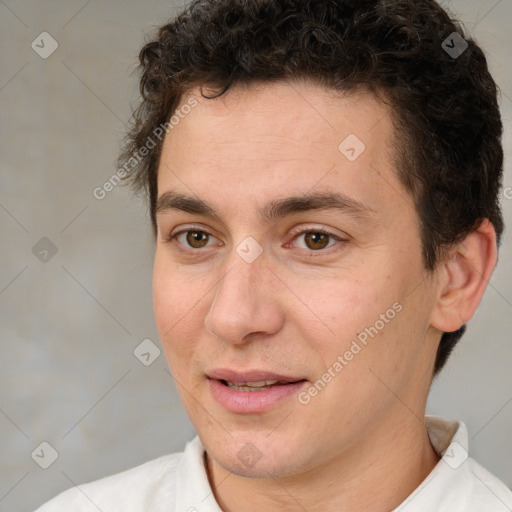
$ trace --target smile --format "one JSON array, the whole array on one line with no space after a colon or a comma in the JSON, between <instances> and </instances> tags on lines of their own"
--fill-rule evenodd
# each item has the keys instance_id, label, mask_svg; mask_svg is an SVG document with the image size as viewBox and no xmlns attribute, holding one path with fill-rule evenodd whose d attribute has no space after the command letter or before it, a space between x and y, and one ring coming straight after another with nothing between
<instances>
[{"instance_id":1,"label":"smile","mask_svg":"<svg viewBox=\"0 0 512 512\"><path fill-rule=\"evenodd\" d=\"M296 396L308 386L308 381L304 379L281 376L264 372L255 372L243 374L225 371L212 372L215 376L209 375L207 379L210 397L227 412L238 414L259 414L271 411L286 404L297 404Z\"/></svg>"},{"instance_id":2,"label":"smile","mask_svg":"<svg viewBox=\"0 0 512 512\"><path fill-rule=\"evenodd\" d=\"M221 382L227 386L231 389L238 391L247 391L245 392L261 391L269 388L275 385L283 385L290 384L289 382L273 380L266 381L246 382L240 383L236 383L229 381L222 380Z\"/></svg>"}]
</instances>

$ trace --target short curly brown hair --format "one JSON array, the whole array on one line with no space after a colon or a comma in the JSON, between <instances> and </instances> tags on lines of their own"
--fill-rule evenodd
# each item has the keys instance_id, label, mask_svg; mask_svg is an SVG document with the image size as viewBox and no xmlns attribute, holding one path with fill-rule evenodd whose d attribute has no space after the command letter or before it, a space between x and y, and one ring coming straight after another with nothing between
<instances>
[{"instance_id":1,"label":"short curly brown hair","mask_svg":"<svg viewBox=\"0 0 512 512\"><path fill-rule=\"evenodd\" d=\"M503 228L499 197L503 174L502 125L497 96L497 87L489 72L484 54L474 40L466 36L460 24L454 20L433 0L195 0L177 17L159 29L156 37L141 49L140 60L142 101L134 113L132 126L119 159L119 170L137 190L147 191L152 226L156 234L157 175L163 139L153 135L170 119L187 92L196 87L206 86L215 93L203 97L213 98L222 95L232 86L298 78L313 79L316 83L339 91L370 90L391 105L394 116L396 147L396 166L400 180L412 195L420 220L425 269L432 271L446 248L460 241L486 217L492 223L500 240ZM433 373L438 373L465 330L464 325L458 331L442 335Z\"/></svg>"}]
</instances>

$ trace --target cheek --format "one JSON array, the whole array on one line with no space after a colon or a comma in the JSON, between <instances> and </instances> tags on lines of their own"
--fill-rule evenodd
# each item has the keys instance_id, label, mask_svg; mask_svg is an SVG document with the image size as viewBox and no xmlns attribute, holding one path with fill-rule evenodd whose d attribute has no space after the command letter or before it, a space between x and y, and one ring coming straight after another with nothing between
<instances>
[{"instance_id":1,"label":"cheek","mask_svg":"<svg viewBox=\"0 0 512 512\"><path fill-rule=\"evenodd\" d=\"M293 287L299 300L294 301L296 309L295 317L308 326L310 330L316 330L316 338L320 342L327 343L323 335L330 339L334 338L345 340L354 336L368 326L369 322L374 323L379 316L392 306L394 299L389 291L390 287L380 284L376 281L369 278L352 278L333 276L333 279L320 280L315 283L297 281Z\"/></svg>"},{"instance_id":2,"label":"cheek","mask_svg":"<svg viewBox=\"0 0 512 512\"><path fill-rule=\"evenodd\" d=\"M161 267L155 263L153 275L153 306L156 324L162 343L166 338L168 333L176 322L178 317L178 310L180 303L176 300L177 298L180 283L175 280L172 280L170 275Z\"/></svg>"},{"instance_id":3,"label":"cheek","mask_svg":"<svg viewBox=\"0 0 512 512\"><path fill-rule=\"evenodd\" d=\"M317 368L329 369L338 361L338 370L332 370L337 376L343 374L335 380L341 385L354 382L355 388L359 388L361 373L367 375L369 368L380 369L387 373L390 365L406 356L403 344L399 341L408 335L404 331L411 308L405 308L404 300L405 292L408 288L405 282L391 279L386 276L394 274L382 271L378 276L362 272L349 278L345 276L319 281L315 285L297 280L293 288L302 300L293 302L297 309L293 316L299 324L308 344L317 358ZM343 357L340 363L338 356Z\"/></svg>"},{"instance_id":4,"label":"cheek","mask_svg":"<svg viewBox=\"0 0 512 512\"><path fill-rule=\"evenodd\" d=\"M190 357L196 335L201 324L197 319L205 300L204 293L205 288L198 282L191 281L184 278L182 273L161 263L158 256L155 260L153 275L153 306L156 325L165 353L170 365L177 358Z\"/></svg>"},{"instance_id":5,"label":"cheek","mask_svg":"<svg viewBox=\"0 0 512 512\"><path fill-rule=\"evenodd\" d=\"M185 319L188 315L193 314L194 306L201 297L201 291L206 289L199 280L188 279L182 269L177 265L168 261L163 251L157 249L153 271L153 304L156 322L159 329L165 335L176 323L176 328L179 328L178 320Z\"/></svg>"}]
</instances>

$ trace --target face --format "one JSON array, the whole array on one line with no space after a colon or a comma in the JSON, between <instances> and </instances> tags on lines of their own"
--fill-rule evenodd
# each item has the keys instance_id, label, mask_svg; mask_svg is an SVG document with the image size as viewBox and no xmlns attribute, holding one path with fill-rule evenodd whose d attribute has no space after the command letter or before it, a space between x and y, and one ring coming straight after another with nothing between
<instances>
[{"instance_id":1,"label":"face","mask_svg":"<svg viewBox=\"0 0 512 512\"><path fill-rule=\"evenodd\" d=\"M435 283L423 268L418 217L410 197L398 180L393 164L393 129L390 110L368 93L340 94L307 82L282 83L233 90L214 100L203 99L197 90L190 91L195 100L165 137L158 177L157 239L153 281L155 318L165 354L185 407L212 461L235 474L257 477L296 475L368 447L370 439L383 439L390 424L402 425L425 406L438 334L429 324L435 298Z\"/></svg>"}]
</instances>

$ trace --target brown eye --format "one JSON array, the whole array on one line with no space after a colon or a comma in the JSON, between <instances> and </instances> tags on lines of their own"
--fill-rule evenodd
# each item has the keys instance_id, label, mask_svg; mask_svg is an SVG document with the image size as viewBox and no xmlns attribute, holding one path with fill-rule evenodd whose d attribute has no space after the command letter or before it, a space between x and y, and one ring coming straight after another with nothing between
<instances>
[{"instance_id":1,"label":"brown eye","mask_svg":"<svg viewBox=\"0 0 512 512\"><path fill-rule=\"evenodd\" d=\"M185 229L174 234L170 234L164 241L166 243L177 245L179 250L181 250L191 255L195 253L199 254L203 252L199 249L207 248L213 245L219 246L223 244L214 236L205 230L199 229Z\"/></svg>"},{"instance_id":2,"label":"brown eye","mask_svg":"<svg viewBox=\"0 0 512 512\"><path fill-rule=\"evenodd\" d=\"M323 249L327 249L338 242L344 241L339 237L327 231L316 229L315 230L307 229L299 232L294 239L294 243L296 246L310 251L310 253L317 252L324 253Z\"/></svg>"},{"instance_id":3,"label":"brown eye","mask_svg":"<svg viewBox=\"0 0 512 512\"><path fill-rule=\"evenodd\" d=\"M294 237L292 243L296 248L300 248L305 256L311 257L316 256L320 257L324 255L330 254L336 251L336 249L341 250L341 248L348 240L325 230L310 227L294 233ZM337 248L332 246L340 246Z\"/></svg>"},{"instance_id":4,"label":"brown eye","mask_svg":"<svg viewBox=\"0 0 512 512\"><path fill-rule=\"evenodd\" d=\"M317 250L326 248L329 243L329 238L332 238L332 236L321 232L315 232L311 231L313 232L308 232L304 233L304 238L306 245L309 249Z\"/></svg>"},{"instance_id":5,"label":"brown eye","mask_svg":"<svg viewBox=\"0 0 512 512\"><path fill-rule=\"evenodd\" d=\"M183 233L186 234L186 241L189 246L193 248L202 248L207 244L208 240L208 233L201 231L197 231L191 230Z\"/></svg>"}]
</instances>

